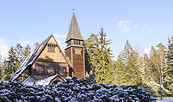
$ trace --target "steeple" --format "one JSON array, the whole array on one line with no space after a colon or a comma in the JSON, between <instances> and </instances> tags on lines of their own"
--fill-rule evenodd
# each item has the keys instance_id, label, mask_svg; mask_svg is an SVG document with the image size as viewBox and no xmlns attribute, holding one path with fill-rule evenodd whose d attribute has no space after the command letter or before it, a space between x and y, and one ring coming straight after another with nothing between
<instances>
[{"instance_id":1,"label":"steeple","mask_svg":"<svg viewBox=\"0 0 173 102\"><path fill-rule=\"evenodd\" d=\"M67 42L72 39L81 40L83 40L83 38L80 31L76 17L74 12L74 8L73 10L73 14L71 19L71 23L69 29L67 37L65 42Z\"/></svg>"},{"instance_id":2,"label":"steeple","mask_svg":"<svg viewBox=\"0 0 173 102\"><path fill-rule=\"evenodd\" d=\"M75 76L79 78L85 78L85 60L84 53L85 55L84 50L84 43L83 45L84 40L81 34L77 21L75 16L74 9L73 10L73 14L71 20L71 22L68 34L65 43L66 41L67 45L65 49L65 53L66 57L68 57L71 63L72 69L73 67L73 73L72 70L70 71L69 72L71 76Z\"/></svg>"}]
</instances>

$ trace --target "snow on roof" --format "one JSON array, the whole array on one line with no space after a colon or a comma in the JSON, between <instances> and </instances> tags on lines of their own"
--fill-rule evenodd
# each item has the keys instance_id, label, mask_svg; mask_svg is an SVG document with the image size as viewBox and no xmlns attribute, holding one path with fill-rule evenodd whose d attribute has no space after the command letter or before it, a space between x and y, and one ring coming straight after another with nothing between
<instances>
[{"instance_id":1,"label":"snow on roof","mask_svg":"<svg viewBox=\"0 0 173 102\"><path fill-rule=\"evenodd\" d=\"M37 85L41 85L46 86L44 85L49 85L51 81L55 78L59 76L57 73L56 75L50 76L42 76L34 75L30 76L25 80L22 82L22 84L30 86Z\"/></svg>"},{"instance_id":2,"label":"snow on roof","mask_svg":"<svg viewBox=\"0 0 173 102\"><path fill-rule=\"evenodd\" d=\"M32 51L29 56L25 59L21 66L19 67L15 73L11 75L10 80L12 81L18 77L27 67L28 66L32 64L33 60L35 57L37 53L38 51L39 53L39 51L42 47L43 46L39 46L39 47L35 49L37 50Z\"/></svg>"},{"instance_id":3,"label":"snow on roof","mask_svg":"<svg viewBox=\"0 0 173 102\"><path fill-rule=\"evenodd\" d=\"M49 40L53 37L54 39L53 35L51 35L41 43L36 49L32 51L29 55L24 61L22 64L17 70L14 74L11 74L10 79L12 81L13 81L19 77L23 72L24 70L25 72L26 67L27 69L29 65L32 65L42 51L45 47ZM65 57L64 53L62 53L65 58L66 59L69 66L71 66L70 63L69 59L66 58L68 57Z\"/></svg>"}]
</instances>

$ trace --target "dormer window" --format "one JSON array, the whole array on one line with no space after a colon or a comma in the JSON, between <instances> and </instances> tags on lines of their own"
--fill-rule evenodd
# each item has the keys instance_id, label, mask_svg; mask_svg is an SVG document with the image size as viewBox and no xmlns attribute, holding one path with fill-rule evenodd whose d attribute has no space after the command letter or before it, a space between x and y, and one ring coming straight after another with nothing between
<instances>
[{"instance_id":1,"label":"dormer window","mask_svg":"<svg viewBox=\"0 0 173 102\"><path fill-rule=\"evenodd\" d=\"M48 44L48 52L55 52L55 49L56 45Z\"/></svg>"}]
</instances>

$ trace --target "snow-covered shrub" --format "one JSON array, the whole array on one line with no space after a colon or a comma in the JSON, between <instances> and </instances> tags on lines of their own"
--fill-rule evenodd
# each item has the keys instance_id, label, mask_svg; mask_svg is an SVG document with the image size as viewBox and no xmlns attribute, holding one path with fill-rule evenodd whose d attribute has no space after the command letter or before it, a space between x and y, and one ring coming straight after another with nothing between
<instances>
[{"instance_id":1,"label":"snow-covered shrub","mask_svg":"<svg viewBox=\"0 0 173 102\"><path fill-rule=\"evenodd\" d=\"M153 81L151 81L149 82L142 85L144 86L141 86L145 89L143 90L147 90L151 92L153 96L158 97L160 97L160 91L161 93L160 86L160 85ZM166 89L162 86L161 89L162 87L162 95L166 97L167 96L171 96L171 92L170 91Z\"/></svg>"},{"instance_id":2,"label":"snow-covered shrub","mask_svg":"<svg viewBox=\"0 0 173 102\"><path fill-rule=\"evenodd\" d=\"M98 102L123 102L121 101L128 102L148 102L155 101L155 98L151 96L152 95L148 92L143 91L141 88L136 85L120 86L108 84L98 84L90 80L90 78L80 79L74 77L71 79L67 79L67 81L65 82L59 82L55 85L43 86L26 86L18 82L6 82L0 81L0 102L7 102L11 101L11 102L15 101L28 102L42 102L40 101L47 102L55 102L55 101L59 102L63 101L64 102L87 102L85 101L93 102L97 101Z\"/></svg>"}]
</instances>

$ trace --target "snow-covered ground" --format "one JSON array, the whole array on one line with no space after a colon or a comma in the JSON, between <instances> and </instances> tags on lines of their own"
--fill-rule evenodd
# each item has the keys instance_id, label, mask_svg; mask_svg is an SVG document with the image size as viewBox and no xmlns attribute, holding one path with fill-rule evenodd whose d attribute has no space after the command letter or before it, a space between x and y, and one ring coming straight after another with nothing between
<instances>
[{"instance_id":1,"label":"snow-covered ground","mask_svg":"<svg viewBox=\"0 0 173 102\"><path fill-rule=\"evenodd\" d=\"M156 102L173 102L173 97L164 97L163 96L162 101L160 97L155 98L157 99Z\"/></svg>"}]
</instances>

